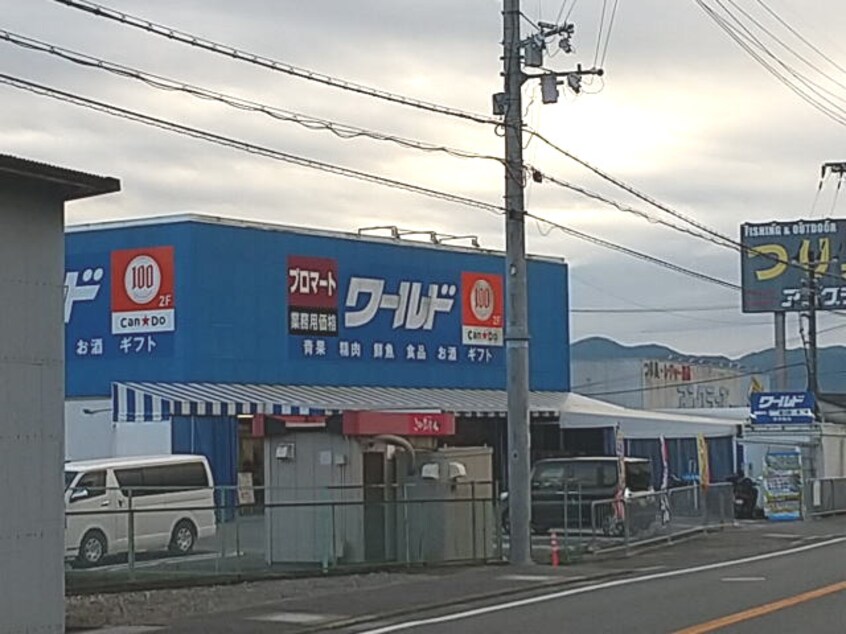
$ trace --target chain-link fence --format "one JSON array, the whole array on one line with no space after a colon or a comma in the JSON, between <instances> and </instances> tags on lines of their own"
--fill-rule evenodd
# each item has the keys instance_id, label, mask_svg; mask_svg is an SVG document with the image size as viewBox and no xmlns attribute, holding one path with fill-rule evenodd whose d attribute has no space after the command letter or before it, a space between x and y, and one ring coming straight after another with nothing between
<instances>
[{"instance_id":1,"label":"chain-link fence","mask_svg":"<svg viewBox=\"0 0 846 634\"><path fill-rule=\"evenodd\" d=\"M207 578L254 578L270 575L373 566L403 566L445 562L480 562L501 558L502 549L492 483L472 482L451 484L338 487L315 489L251 488L248 492L234 487L179 489L140 487L70 489L66 494L66 577L69 590L106 587L113 584L179 581Z\"/></svg>"}]
</instances>

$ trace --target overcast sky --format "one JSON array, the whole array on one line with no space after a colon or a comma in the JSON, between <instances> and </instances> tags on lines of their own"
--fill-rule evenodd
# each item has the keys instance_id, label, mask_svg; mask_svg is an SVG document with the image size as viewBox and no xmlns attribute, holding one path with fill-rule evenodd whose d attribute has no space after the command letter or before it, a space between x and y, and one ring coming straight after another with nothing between
<instances>
[{"instance_id":1,"label":"overcast sky","mask_svg":"<svg viewBox=\"0 0 846 634\"><path fill-rule=\"evenodd\" d=\"M844 126L822 115L770 75L710 20L693 0L621 0L608 45L604 80L591 83L579 97L565 93L556 105L541 105L538 87L526 84L526 121L559 145L716 230L736 237L741 222L846 214L846 198L835 200L835 181L828 179L814 206L821 163L846 159ZM0 85L0 151L122 179L122 193L68 205L68 223L149 216L189 211L346 231L374 224L479 236L483 247L503 248L503 220L481 211L275 161L183 137ZM500 91L501 0L106 0L107 6L270 58L411 97L489 115L492 93ZM230 60L69 8L51 0L0 0L0 28L149 72L286 109L484 154L502 154L502 142L491 127L386 103ZM502 196L502 173L498 163L415 151L368 139L346 140L180 93L158 91L143 84L2 42L2 73L286 152L498 204ZM572 314L573 340L599 334L627 343L660 342L689 353L741 354L771 345L772 327L768 315L741 315L739 293L673 273L555 232L545 236L532 224L527 226L530 252L567 258L571 265L571 304L574 309L711 307L709 312ZM548 184L528 183L528 210L578 229L719 278L739 281L738 253L688 237ZM846 73L805 46L762 8L767 6L835 63L846 68L846 8L841 0L733 0L827 74L823 77L774 44L774 56L824 85L833 104L846 97ZM557 70L593 65L603 1L576 0L570 19L576 24L576 54L548 57L547 66ZM586 186L660 216L659 212L607 185L576 164L532 141L525 151L526 160L556 177ZM523 11L530 20L556 21L563 0L523 0ZM822 345L844 342L846 327L821 334ZM823 316L820 330L846 323L835 316ZM789 342L799 343L798 325L789 320Z\"/></svg>"}]
</instances>

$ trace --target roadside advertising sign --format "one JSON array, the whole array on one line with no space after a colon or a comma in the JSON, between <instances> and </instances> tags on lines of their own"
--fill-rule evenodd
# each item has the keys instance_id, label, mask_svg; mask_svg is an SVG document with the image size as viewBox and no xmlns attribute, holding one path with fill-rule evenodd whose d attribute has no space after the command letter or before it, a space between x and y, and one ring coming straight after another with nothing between
<instances>
[{"instance_id":1,"label":"roadside advertising sign","mask_svg":"<svg viewBox=\"0 0 846 634\"><path fill-rule=\"evenodd\" d=\"M814 269L818 291L819 310L841 310L846 308L846 219L819 219L741 225L742 261L742 312L795 312L807 309L809 299L807 292L811 262L817 263Z\"/></svg>"},{"instance_id":2,"label":"roadside advertising sign","mask_svg":"<svg viewBox=\"0 0 846 634\"><path fill-rule=\"evenodd\" d=\"M289 255L287 262L288 334L296 338L290 352L294 358L321 361L375 361L384 364L504 365L504 300L502 275L469 271L403 270L400 266L365 270L360 263L356 265L333 258Z\"/></svg>"},{"instance_id":3,"label":"roadside advertising sign","mask_svg":"<svg viewBox=\"0 0 846 634\"><path fill-rule=\"evenodd\" d=\"M174 250L173 246L153 246L149 247L68 256L64 284L64 319L66 326L66 359L84 361L108 358L131 358L136 359L171 355L173 350L173 335L176 330L176 306Z\"/></svg>"},{"instance_id":4,"label":"roadside advertising sign","mask_svg":"<svg viewBox=\"0 0 846 634\"><path fill-rule=\"evenodd\" d=\"M751 395L751 415L753 424L759 425L776 424L788 425L795 424L805 425L813 423L815 419L815 412L816 400L813 393L807 392L760 392Z\"/></svg>"}]
</instances>

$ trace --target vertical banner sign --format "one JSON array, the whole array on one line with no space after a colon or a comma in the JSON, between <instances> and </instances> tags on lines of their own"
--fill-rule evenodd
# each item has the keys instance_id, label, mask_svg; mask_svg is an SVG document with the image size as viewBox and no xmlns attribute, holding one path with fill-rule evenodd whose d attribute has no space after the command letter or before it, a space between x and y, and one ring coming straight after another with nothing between
<instances>
[{"instance_id":1,"label":"vertical banner sign","mask_svg":"<svg viewBox=\"0 0 846 634\"><path fill-rule=\"evenodd\" d=\"M617 459L618 481L618 485L615 497L615 502L614 506L616 518L621 521L625 519L625 507L624 498L627 485L626 483L625 460L625 441L621 430L618 423L615 427L615 450Z\"/></svg>"},{"instance_id":2,"label":"vertical banner sign","mask_svg":"<svg viewBox=\"0 0 846 634\"><path fill-rule=\"evenodd\" d=\"M708 448L707 441L703 434L699 434L697 437L697 448L699 468L700 484L703 490L707 490L710 484L710 474Z\"/></svg>"},{"instance_id":3,"label":"vertical banner sign","mask_svg":"<svg viewBox=\"0 0 846 634\"><path fill-rule=\"evenodd\" d=\"M329 258L289 256L287 262L288 314L289 334L335 337L338 335L338 269L337 260Z\"/></svg>"},{"instance_id":4,"label":"vertical banner sign","mask_svg":"<svg viewBox=\"0 0 846 634\"><path fill-rule=\"evenodd\" d=\"M498 275L467 272L463 272L461 277L462 295L462 343L466 345L489 346L501 346L504 340L503 330L504 303L503 299L502 277Z\"/></svg>"},{"instance_id":5,"label":"vertical banner sign","mask_svg":"<svg viewBox=\"0 0 846 634\"><path fill-rule=\"evenodd\" d=\"M175 331L174 249L170 246L155 247L113 251L111 255L111 307L112 319L111 330L113 335L171 332Z\"/></svg>"},{"instance_id":6,"label":"vertical banner sign","mask_svg":"<svg viewBox=\"0 0 846 634\"><path fill-rule=\"evenodd\" d=\"M659 438L660 451L662 466L660 506L661 522L665 525L669 523L670 519L669 501L668 497L669 481L669 457L668 446L665 438L662 434Z\"/></svg>"}]
</instances>

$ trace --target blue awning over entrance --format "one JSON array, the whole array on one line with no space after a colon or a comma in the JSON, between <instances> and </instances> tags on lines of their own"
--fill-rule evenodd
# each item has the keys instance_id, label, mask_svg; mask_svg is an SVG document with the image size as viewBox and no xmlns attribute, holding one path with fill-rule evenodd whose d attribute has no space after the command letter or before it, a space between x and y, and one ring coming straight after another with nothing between
<instances>
[{"instance_id":1,"label":"blue awning over entrance","mask_svg":"<svg viewBox=\"0 0 846 634\"><path fill-rule=\"evenodd\" d=\"M307 386L206 383L125 383L112 383L112 398L113 420L117 422L151 422L167 420L174 416L231 416L256 414L320 416L349 411L377 410L442 411L464 416L504 417L508 408L505 390ZM564 392L531 392L530 409L534 417L557 417Z\"/></svg>"}]
</instances>

